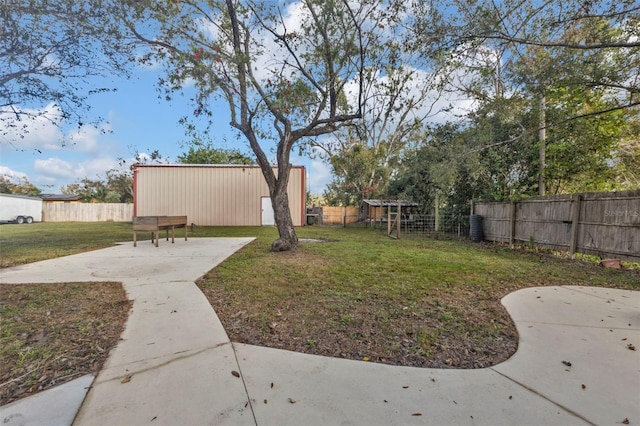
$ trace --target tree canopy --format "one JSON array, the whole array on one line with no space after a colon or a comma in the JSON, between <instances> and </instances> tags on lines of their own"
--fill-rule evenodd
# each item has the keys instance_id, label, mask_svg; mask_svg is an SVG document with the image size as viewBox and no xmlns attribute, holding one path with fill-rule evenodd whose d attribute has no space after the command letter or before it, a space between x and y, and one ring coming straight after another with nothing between
<instances>
[{"instance_id":1,"label":"tree canopy","mask_svg":"<svg viewBox=\"0 0 640 426\"><path fill-rule=\"evenodd\" d=\"M197 139L189 144L188 152L178 155L177 159L178 163L187 164L255 164L255 161L250 157L237 149L215 148L211 142L203 143Z\"/></svg>"},{"instance_id":2,"label":"tree canopy","mask_svg":"<svg viewBox=\"0 0 640 426\"><path fill-rule=\"evenodd\" d=\"M214 98L226 102L231 118L230 125L244 137L253 151L269 189L280 238L273 246L273 250L289 250L298 244L290 213L287 190L289 177L291 149L309 139L332 133L343 126L352 124L362 116L363 75L369 60L368 48L377 42L387 18L386 10L377 1L315 0L281 3L223 0L160 3L152 1L122 2L121 18L133 35L151 48L145 58L161 63L166 68L166 77L161 82L169 91L181 90L187 80L194 82L197 88L194 115L212 116L211 103ZM267 154L272 147L275 151L275 162L271 162Z\"/></svg>"},{"instance_id":3,"label":"tree canopy","mask_svg":"<svg viewBox=\"0 0 640 426\"><path fill-rule=\"evenodd\" d=\"M98 0L31 0L5 0L0 3L0 96L0 135L16 148L20 150L19 140L29 131L31 123L36 120L47 120L57 125L74 123L78 126L89 124L97 125L101 121L100 117L91 117L89 113L91 105L90 94L113 89L104 87L92 87L87 89L86 80L94 76L114 74L127 74L130 54L129 46L121 40L121 33L108 18L113 10L109 3Z\"/></svg>"},{"instance_id":4,"label":"tree canopy","mask_svg":"<svg viewBox=\"0 0 640 426\"><path fill-rule=\"evenodd\" d=\"M38 188L34 185L25 177L23 178L13 179L8 176L0 175L0 193L11 194L25 195L32 196L38 196L42 194L42 190Z\"/></svg>"},{"instance_id":5,"label":"tree canopy","mask_svg":"<svg viewBox=\"0 0 640 426\"><path fill-rule=\"evenodd\" d=\"M0 3L1 35L7 42L0 47L0 133L24 135L35 118L83 125L89 118L90 94L105 88L84 89L82 82L95 75L126 72L129 63L153 63L165 70L159 84L168 99L177 91L192 94L193 110L180 113L189 133L200 130L195 122L207 122L206 136L223 125L232 127L251 149L253 160L239 150L222 150L206 143L195 144L177 160L192 163L257 162L269 188L280 238L274 249L291 249L298 243L289 210L287 189L292 149L323 158L336 176L325 197L340 204L356 204L364 197L403 194L419 201L427 209L437 193L446 199L447 207L462 206L472 197L505 200L541 193L640 188L640 6L633 0L468 1L412 2L365 0L309 0L273 2L250 0L189 0L160 2L149 0L10 0ZM112 175L126 200L126 175ZM231 122L222 124L216 108L225 104ZM86 180L93 198L106 198Z\"/></svg>"}]
</instances>

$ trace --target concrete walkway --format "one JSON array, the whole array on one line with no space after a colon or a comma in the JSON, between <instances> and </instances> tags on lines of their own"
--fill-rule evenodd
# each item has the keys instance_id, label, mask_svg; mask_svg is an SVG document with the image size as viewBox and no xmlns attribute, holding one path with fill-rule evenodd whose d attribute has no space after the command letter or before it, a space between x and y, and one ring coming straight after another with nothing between
<instances>
[{"instance_id":1,"label":"concrete walkway","mask_svg":"<svg viewBox=\"0 0 640 426\"><path fill-rule=\"evenodd\" d=\"M502 299L515 322L521 337L518 351L510 360L491 368L476 370L447 370L400 367L315 356L240 344L231 344L216 314L193 281L253 239L225 238L192 239L156 247L142 242L136 249L129 243L107 249L0 270L0 283L121 280L134 305L121 340L85 396L91 375L0 408L3 425L71 424L80 425L179 425L228 424L276 425L357 424L370 425L441 424L623 424L640 424L640 292L580 287L552 287L524 289ZM639 350L628 349L629 343Z\"/></svg>"}]
</instances>

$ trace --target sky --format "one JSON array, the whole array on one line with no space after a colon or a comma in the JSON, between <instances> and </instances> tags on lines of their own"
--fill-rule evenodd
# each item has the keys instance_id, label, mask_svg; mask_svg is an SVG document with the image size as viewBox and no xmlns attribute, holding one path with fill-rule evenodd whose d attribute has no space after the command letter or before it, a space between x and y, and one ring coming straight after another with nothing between
<instances>
[{"instance_id":1,"label":"sky","mask_svg":"<svg viewBox=\"0 0 640 426\"><path fill-rule=\"evenodd\" d=\"M105 121L97 128L87 125L80 129L75 126L57 126L44 120L32 126L23 139L17 135L0 136L0 173L15 180L25 178L45 193L60 193L60 187L84 179L104 179L107 170L120 168L119 160L124 159L131 165L136 153L145 154L158 150L162 157L176 163L177 156L189 150L185 128L177 122L183 115L191 113L194 107L188 101L188 97L176 94L172 100L159 99L156 82L161 69L136 68L131 78L118 78L113 76L103 79L93 79L86 89L100 86L117 88L116 92L93 94L88 99L91 117L102 117ZM228 111L222 106L215 110L214 146L227 149L235 148L253 156L246 141L230 128ZM331 172L327 165L318 160L311 160L292 152L292 164L305 166L307 173L308 190L315 194L321 194L327 183L331 181Z\"/></svg>"},{"instance_id":2,"label":"sky","mask_svg":"<svg viewBox=\"0 0 640 426\"><path fill-rule=\"evenodd\" d=\"M99 87L117 88L115 92L94 93L87 100L89 118L101 118L105 120L98 129L87 124L81 128L64 124L57 127L52 121L42 120L32 125L26 134L4 134L0 130L0 174L15 180L26 179L45 193L61 193L61 187L87 178L93 180L106 178L106 172L112 169L123 169L120 160L125 159L125 170L133 163L136 154L146 155L156 151L168 162L175 163L179 155L189 150L188 137L178 119L186 115L193 117L194 106L186 96L175 93L171 102L158 95L157 82L164 72L160 64L138 65L133 68L131 78L112 76L91 79L84 83L86 92ZM227 104L213 104L214 127L210 133L216 138L211 142L215 148L235 149L254 157L245 138L229 126L230 117ZM319 196L332 179L331 168L320 160L299 156L294 146L291 156L291 164L306 167L308 191ZM292 31L301 25L300 12L295 1L285 10L286 27ZM456 109L451 114L460 115L470 102L457 99L438 99L435 111L444 109L447 104L455 103ZM269 61L279 52L274 45L261 58L257 70L267 70ZM268 157L275 163L274 142L271 146L261 141ZM408 85L408 91L413 92L421 83L419 78ZM53 108L44 101L42 108ZM446 121L445 115L434 121ZM191 89L187 83L185 90Z\"/></svg>"}]
</instances>

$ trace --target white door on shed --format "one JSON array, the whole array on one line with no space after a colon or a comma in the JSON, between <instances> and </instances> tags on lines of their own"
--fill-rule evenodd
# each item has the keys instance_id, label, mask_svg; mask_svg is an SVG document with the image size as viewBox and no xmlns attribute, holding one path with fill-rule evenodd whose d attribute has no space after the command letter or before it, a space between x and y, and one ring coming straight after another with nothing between
<instances>
[{"instance_id":1,"label":"white door on shed","mask_svg":"<svg viewBox=\"0 0 640 426\"><path fill-rule=\"evenodd\" d=\"M262 211L261 218L262 216L261 223L264 226L271 226L275 225L275 219L270 197L262 197L261 202L261 207Z\"/></svg>"}]
</instances>

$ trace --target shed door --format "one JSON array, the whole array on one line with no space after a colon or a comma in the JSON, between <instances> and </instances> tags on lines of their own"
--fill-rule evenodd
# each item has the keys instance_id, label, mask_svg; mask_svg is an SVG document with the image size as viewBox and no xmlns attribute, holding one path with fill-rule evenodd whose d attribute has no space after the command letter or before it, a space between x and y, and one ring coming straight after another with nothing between
<instances>
[{"instance_id":1,"label":"shed door","mask_svg":"<svg viewBox=\"0 0 640 426\"><path fill-rule=\"evenodd\" d=\"M261 218L261 224L264 226L271 226L275 225L275 219L270 197L262 197L261 202L261 211L262 209Z\"/></svg>"}]
</instances>

